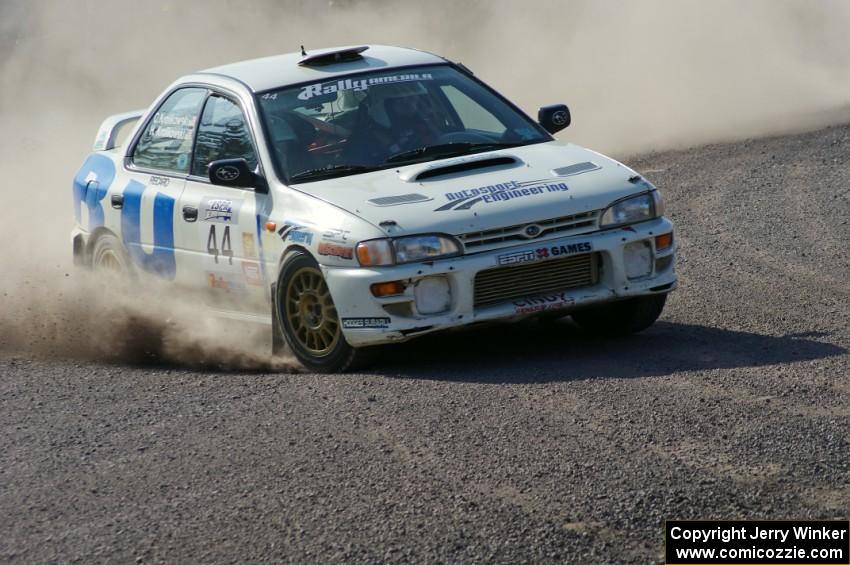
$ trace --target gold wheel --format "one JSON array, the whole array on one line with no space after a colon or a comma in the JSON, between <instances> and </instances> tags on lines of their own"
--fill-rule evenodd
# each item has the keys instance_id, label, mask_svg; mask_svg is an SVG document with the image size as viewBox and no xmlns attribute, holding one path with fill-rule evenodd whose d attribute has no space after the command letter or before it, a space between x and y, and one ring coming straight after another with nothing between
<instances>
[{"instance_id":1,"label":"gold wheel","mask_svg":"<svg viewBox=\"0 0 850 565\"><path fill-rule=\"evenodd\" d=\"M319 357L329 354L337 344L341 336L341 329L335 306L332 301L329 290L319 270L313 267L301 267L289 280L286 290L284 311L294 339L313 356Z\"/></svg>"}]
</instances>

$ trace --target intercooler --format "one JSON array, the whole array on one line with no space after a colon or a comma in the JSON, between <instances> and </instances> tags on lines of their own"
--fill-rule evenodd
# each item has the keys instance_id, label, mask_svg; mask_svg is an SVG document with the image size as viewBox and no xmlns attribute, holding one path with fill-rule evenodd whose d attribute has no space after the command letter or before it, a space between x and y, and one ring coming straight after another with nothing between
<instances>
[{"instance_id":1,"label":"intercooler","mask_svg":"<svg viewBox=\"0 0 850 565\"><path fill-rule=\"evenodd\" d=\"M598 280L598 257L595 252L558 259L489 269L477 273L474 284L474 306L478 307L496 304L520 298L552 292L595 285Z\"/></svg>"}]
</instances>

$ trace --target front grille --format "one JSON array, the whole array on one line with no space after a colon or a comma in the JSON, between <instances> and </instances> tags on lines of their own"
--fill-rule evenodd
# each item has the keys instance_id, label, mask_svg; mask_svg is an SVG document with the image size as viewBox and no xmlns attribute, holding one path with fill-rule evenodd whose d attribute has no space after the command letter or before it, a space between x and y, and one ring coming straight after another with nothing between
<instances>
[{"instance_id":1,"label":"front grille","mask_svg":"<svg viewBox=\"0 0 850 565\"><path fill-rule=\"evenodd\" d=\"M474 307L490 305L530 296L564 290L594 285L598 279L597 254L589 253L564 258L514 266L502 267L481 271L476 275L474 285Z\"/></svg>"},{"instance_id":2,"label":"front grille","mask_svg":"<svg viewBox=\"0 0 850 565\"><path fill-rule=\"evenodd\" d=\"M514 225L490 230L466 233L459 236L466 249L470 250L480 247L514 241L528 241L529 237L524 234L524 228L531 224L539 226L542 231L533 239L538 239L555 234L570 235L585 233L596 229L599 211L592 211L583 213L534 222Z\"/></svg>"}]
</instances>

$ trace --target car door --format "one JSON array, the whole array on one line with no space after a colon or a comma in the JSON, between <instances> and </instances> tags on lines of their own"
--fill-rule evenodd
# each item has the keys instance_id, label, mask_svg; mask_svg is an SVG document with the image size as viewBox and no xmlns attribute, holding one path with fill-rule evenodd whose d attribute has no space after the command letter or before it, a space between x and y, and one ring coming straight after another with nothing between
<instances>
[{"instance_id":1,"label":"car door","mask_svg":"<svg viewBox=\"0 0 850 565\"><path fill-rule=\"evenodd\" d=\"M137 268L169 280L184 282L187 277L185 266L185 234L180 231L178 203L185 186L185 178L189 172L196 126L208 91L204 88L188 87L178 89L167 96L150 118L134 141L128 157L121 185L115 188L118 192L112 200L112 206L121 209L121 236L132 261Z\"/></svg>"},{"instance_id":2,"label":"car door","mask_svg":"<svg viewBox=\"0 0 850 565\"><path fill-rule=\"evenodd\" d=\"M250 313L268 312L265 278L259 254L259 235L257 209L264 209L268 195L255 193L253 189L213 185L208 178L208 166L210 162L223 159L244 158L251 169L257 168L258 164L254 141L245 113L236 98L220 93L213 93L208 98L201 115L191 170L180 203L182 228L192 234L188 237L187 254L195 275L194 284L204 289L208 304L218 309Z\"/></svg>"}]
</instances>

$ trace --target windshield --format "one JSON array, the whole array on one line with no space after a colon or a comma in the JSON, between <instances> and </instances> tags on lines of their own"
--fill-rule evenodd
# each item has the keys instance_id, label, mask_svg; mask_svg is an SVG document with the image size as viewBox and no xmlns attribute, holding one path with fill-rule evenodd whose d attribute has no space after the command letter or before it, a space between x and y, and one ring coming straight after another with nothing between
<instances>
[{"instance_id":1,"label":"windshield","mask_svg":"<svg viewBox=\"0 0 850 565\"><path fill-rule=\"evenodd\" d=\"M486 87L450 66L438 65L360 74L329 81L298 85L267 92L259 95L259 104L279 177L290 183L308 182L429 160L551 140L545 131Z\"/></svg>"}]
</instances>

